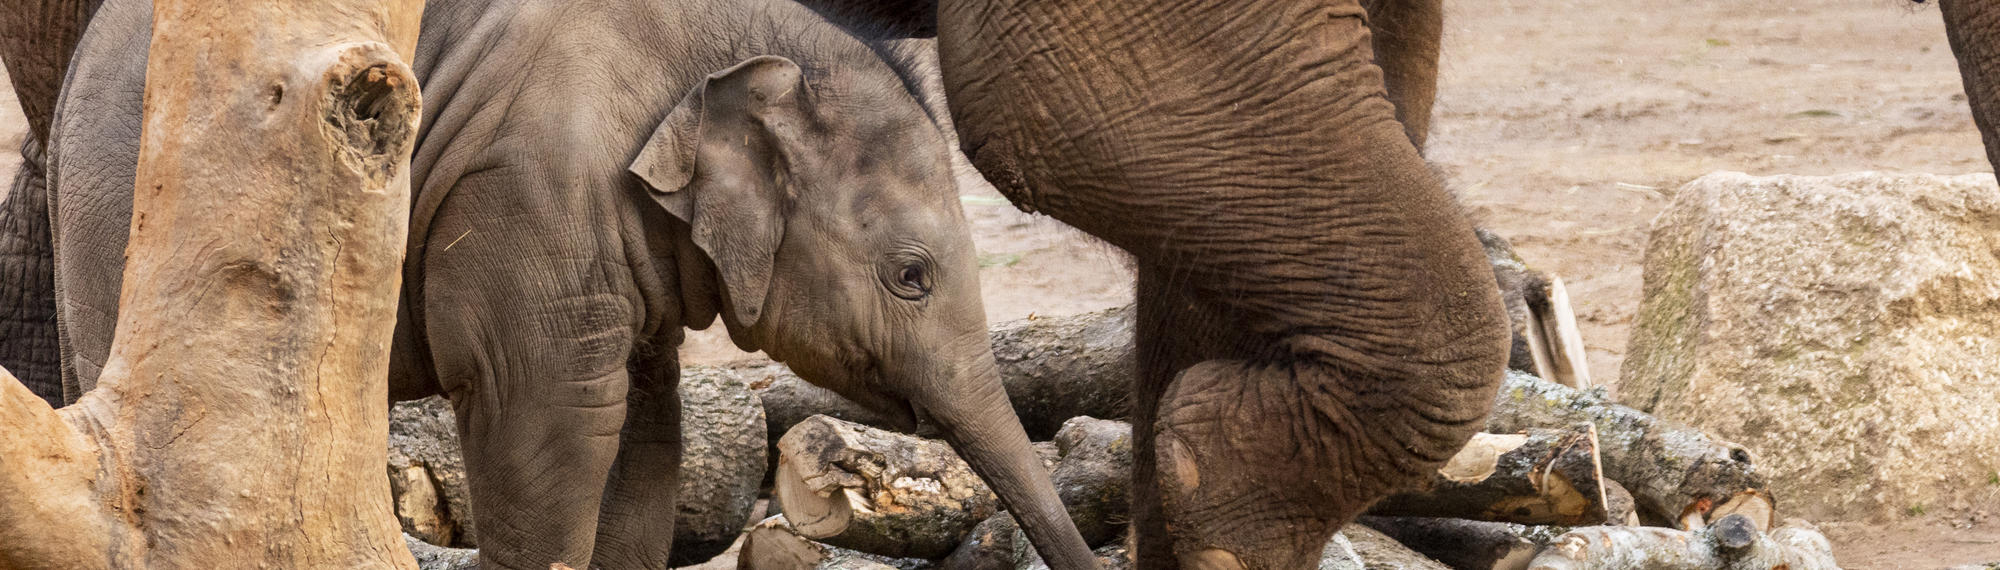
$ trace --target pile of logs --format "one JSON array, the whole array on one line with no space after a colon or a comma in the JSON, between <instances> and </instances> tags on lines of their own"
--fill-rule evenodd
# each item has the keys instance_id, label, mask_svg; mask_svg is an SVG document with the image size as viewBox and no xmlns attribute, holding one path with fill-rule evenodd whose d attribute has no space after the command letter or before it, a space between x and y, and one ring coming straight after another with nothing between
<instances>
[{"instance_id":1,"label":"pile of logs","mask_svg":"<svg viewBox=\"0 0 2000 570\"><path fill-rule=\"evenodd\" d=\"M1427 488L1387 498L1328 545L1321 568L1770 568L1782 563L1793 569L1835 568L1825 539L1806 526L1775 527L1777 511L1746 449L1607 401L1600 390L1579 390L1510 370L1487 428L1438 472ZM689 451L683 470L683 497L706 506L682 509L675 546L675 564L693 564L720 553L746 525L738 559L743 569L947 568L1008 569L1040 567L1032 549L990 491L942 442L880 429L886 422L768 362L751 362L728 367L693 367L684 371L683 393ZM993 334L1008 390L1037 443L1075 522L1109 568L1129 568L1125 542L1132 427L1115 419L1125 414L1124 386L1130 386L1130 310L1126 308L1065 318L1046 318L1004 324ZM399 404L393 429L391 474L406 532L425 541L472 546L456 460L415 444L451 423L439 402ZM767 488L773 515L752 524L750 505Z\"/></svg>"}]
</instances>

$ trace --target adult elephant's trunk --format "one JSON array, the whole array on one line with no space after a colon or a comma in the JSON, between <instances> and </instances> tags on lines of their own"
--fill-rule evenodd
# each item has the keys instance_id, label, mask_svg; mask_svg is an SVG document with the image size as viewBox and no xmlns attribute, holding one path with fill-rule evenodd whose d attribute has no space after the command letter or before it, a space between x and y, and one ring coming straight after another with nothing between
<instances>
[{"instance_id":1,"label":"adult elephant's trunk","mask_svg":"<svg viewBox=\"0 0 2000 570\"><path fill-rule=\"evenodd\" d=\"M1037 458L1004 390L990 347L981 334L979 341L958 351L973 356L942 361L953 368L943 372L944 381L920 384L938 390L933 393L915 395L911 400L941 429L944 438L993 489L1005 508L1012 514L1047 563L1054 569L1097 568L1095 558L1072 522L1054 488L1049 473Z\"/></svg>"},{"instance_id":2,"label":"adult elephant's trunk","mask_svg":"<svg viewBox=\"0 0 2000 570\"><path fill-rule=\"evenodd\" d=\"M0 209L0 365L15 375L33 392L57 408L63 405L60 368L60 355L57 336L50 232L44 171L43 146L31 131L22 145L24 161Z\"/></svg>"},{"instance_id":3,"label":"adult elephant's trunk","mask_svg":"<svg viewBox=\"0 0 2000 570\"><path fill-rule=\"evenodd\" d=\"M2000 173L2000 4L1986 0L1941 0L1940 4L1951 46L1959 64L1966 95L1984 142L1990 164Z\"/></svg>"}]
</instances>

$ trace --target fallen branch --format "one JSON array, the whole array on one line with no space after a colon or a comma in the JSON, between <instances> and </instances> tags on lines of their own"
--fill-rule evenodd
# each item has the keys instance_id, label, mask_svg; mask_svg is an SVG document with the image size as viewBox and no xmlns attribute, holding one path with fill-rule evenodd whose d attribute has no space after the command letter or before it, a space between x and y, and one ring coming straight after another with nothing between
<instances>
[{"instance_id":1,"label":"fallen branch","mask_svg":"<svg viewBox=\"0 0 2000 570\"><path fill-rule=\"evenodd\" d=\"M1394 495L1376 504L1369 513L1384 516L1444 517L1538 525L1578 526L1604 523L1608 516L1605 488L1599 467L1596 433L1589 423L1566 430L1530 429L1520 434L1478 434L1442 468L1428 490Z\"/></svg>"},{"instance_id":2,"label":"fallen branch","mask_svg":"<svg viewBox=\"0 0 2000 570\"><path fill-rule=\"evenodd\" d=\"M1126 422L1084 417L1071 418L1057 433L1055 440L1062 458L1053 471L1053 481L1068 512L1089 545L1096 547L1111 542L1123 532L1129 519L1129 491L1132 467L1131 428Z\"/></svg>"},{"instance_id":3,"label":"fallen branch","mask_svg":"<svg viewBox=\"0 0 2000 570\"><path fill-rule=\"evenodd\" d=\"M1632 494L1642 519L1652 524L1669 524L1690 508L1705 512L1708 506L1726 500L1744 490L1767 488L1762 476L1756 472L1750 453L1740 446L1717 440L1696 429L1665 421L1631 408L1611 403L1596 392L1575 390L1522 373L1509 371L1495 400L1495 408L1487 423L1488 432L1509 433L1535 427L1564 426L1586 421L1596 427L1604 476L1621 483Z\"/></svg>"},{"instance_id":4,"label":"fallen branch","mask_svg":"<svg viewBox=\"0 0 2000 570\"><path fill-rule=\"evenodd\" d=\"M1767 535L1757 529L1755 523L1741 513L1720 518L1702 530L1686 531L1656 527L1591 527L1575 529L1559 537L1534 560L1530 567L1534 570L1603 570L1633 568L1661 570L1738 570L1784 568L1791 570L1837 570L1828 541L1817 531L1794 527L1783 528Z\"/></svg>"}]
</instances>

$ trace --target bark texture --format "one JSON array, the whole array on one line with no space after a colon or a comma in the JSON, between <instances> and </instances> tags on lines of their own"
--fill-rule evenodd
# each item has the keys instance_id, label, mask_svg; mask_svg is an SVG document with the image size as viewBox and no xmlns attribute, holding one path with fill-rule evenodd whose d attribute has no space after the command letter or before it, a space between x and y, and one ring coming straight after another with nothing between
<instances>
[{"instance_id":1,"label":"bark texture","mask_svg":"<svg viewBox=\"0 0 2000 570\"><path fill-rule=\"evenodd\" d=\"M1369 512L1376 515L1450 517L1488 521L1571 526L1601 524L1608 519L1606 489L1599 465L1596 433L1589 423L1568 430L1530 429L1520 434L1478 434L1441 469L1427 490L1393 495L1376 504Z\"/></svg>"},{"instance_id":2,"label":"bark texture","mask_svg":"<svg viewBox=\"0 0 2000 570\"><path fill-rule=\"evenodd\" d=\"M1132 466L1132 428L1125 422L1085 417L1071 418L1055 436L1061 459L1052 472L1053 480L1070 516L1089 545L1099 547L1111 542L1121 535L1129 518L1129 497Z\"/></svg>"},{"instance_id":3,"label":"bark texture","mask_svg":"<svg viewBox=\"0 0 2000 570\"><path fill-rule=\"evenodd\" d=\"M1449 570L1447 566L1414 551L1386 535L1361 525L1350 525L1343 528L1339 536L1347 540L1366 570Z\"/></svg>"},{"instance_id":4,"label":"bark texture","mask_svg":"<svg viewBox=\"0 0 2000 570\"><path fill-rule=\"evenodd\" d=\"M733 376L683 372L680 384L682 452L676 522L669 563L676 567L704 562L727 550L749 522L767 469L765 413L746 384Z\"/></svg>"},{"instance_id":5,"label":"bark texture","mask_svg":"<svg viewBox=\"0 0 2000 570\"><path fill-rule=\"evenodd\" d=\"M1746 489L1768 488L1750 453L1740 446L1718 440L1700 431L1610 402L1597 391L1580 391L1510 370L1495 401L1495 411L1486 424L1489 431L1507 433L1535 427L1568 425L1579 422L1593 423L1598 434L1603 472L1606 478L1620 482L1632 495L1642 518L1656 523L1671 522L1690 509L1703 510Z\"/></svg>"},{"instance_id":6,"label":"bark texture","mask_svg":"<svg viewBox=\"0 0 2000 570\"><path fill-rule=\"evenodd\" d=\"M1441 518L1368 516L1360 519L1358 523L1393 539L1419 553L1457 570L1504 570L1525 568L1544 546L1560 533L1547 527Z\"/></svg>"},{"instance_id":7,"label":"bark texture","mask_svg":"<svg viewBox=\"0 0 2000 570\"><path fill-rule=\"evenodd\" d=\"M1765 570L1783 568L1790 570L1832 570L1840 568L1833 559L1830 544L1824 536L1814 530L1790 527L1768 534L1758 531L1746 517L1732 515L1696 532L1654 527L1590 527L1575 529L1559 537L1531 563L1531 570L1605 570L1635 568L1662 570Z\"/></svg>"},{"instance_id":8,"label":"bark texture","mask_svg":"<svg viewBox=\"0 0 2000 570\"><path fill-rule=\"evenodd\" d=\"M406 59L416 36L421 1L257 1L226 4L165 0L156 5L140 160L122 313L108 365L97 390L58 412L8 376L0 384L0 475L0 557L0 568L414 567L396 528L385 477L386 372L407 223L409 155L419 116L417 86Z\"/></svg>"}]
</instances>

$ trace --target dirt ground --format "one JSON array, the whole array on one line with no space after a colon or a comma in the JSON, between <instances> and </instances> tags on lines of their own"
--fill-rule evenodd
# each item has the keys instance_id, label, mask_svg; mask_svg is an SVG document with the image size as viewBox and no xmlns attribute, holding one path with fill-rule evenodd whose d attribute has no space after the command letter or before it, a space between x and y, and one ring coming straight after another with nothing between
<instances>
[{"instance_id":1,"label":"dirt ground","mask_svg":"<svg viewBox=\"0 0 2000 570\"><path fill-rule=\"evenodd\" d=\"M1758 174L1826 174L1863 170L1960 173L1988 171L1935 7L1888 0L1448 0L1447 34L1430 157L1446 173L1475 221L1508 237L1531 264L1564 277L1579 311L1593 375L1614 386L1640 292L1640 264L1649 224L1681 184L1711 170L1735 170ZM982 282L991 320L1067 314L1115 306L1130 300L1130 274L1120 254L1048 219L1022 215L995 195L964 198L982 254ZM1848 568L1933 568L2000 560L2000 526L1981 513L1935 513L1907 520L1823 524ZM722 336L710 331L693 335L683 352L689 362L718 362L743 357ZM14 149L24 126L11 94L0 89L0 148ZM0 175L10 175L18 158L0 151Z\"/></svg>"}]
</instances>

